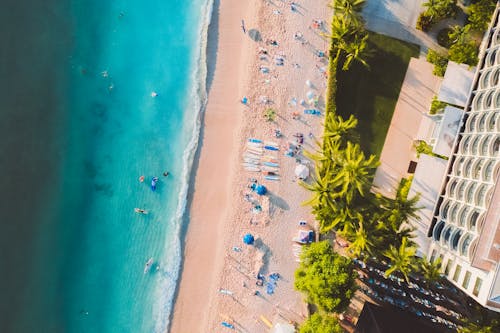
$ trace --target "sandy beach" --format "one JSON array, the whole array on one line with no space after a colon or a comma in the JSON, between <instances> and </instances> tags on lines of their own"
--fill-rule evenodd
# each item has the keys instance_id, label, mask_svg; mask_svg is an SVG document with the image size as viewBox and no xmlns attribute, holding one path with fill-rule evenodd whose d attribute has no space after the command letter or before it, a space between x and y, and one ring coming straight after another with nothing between
<instances>
[{"instance_id":1,"label":"sandy beach","mask_svg":"<svg viewBox=\"0 0 500 333\"><path fill-rule=\"evenodd\" d=\"M267 322L301 322L308 313L301 296L293 287L293 275L298 263L294 254L301 248L291 240L297 233L299 220L305 220L310 228L316 227L309 208L301 204L311 196L309 192L298 184L294 171L298 163L311 167L311 163L299 151L298 155L285 156L291 142L295 148L299 143L296 134L303 135L302 149L312 151L315 147L315 140L320 138L323 115L304 114L303 109L317 109L323 112L323 100L326 83L324 72L327 66L326 58L321 56L328 49L328 40L322 33L327 33L331 14L326 1L304 0L298 2L253 0L249 1L216 0L209 38L209 94L201 136L199 159L195 169L195 176L188 230L184 250L184 262L170 330L174 333L213 332L221 328L221 322L233 324L239 332L268 332ZM263 172L246 171L243 163L254 163L254 157L273 163L271 169L280 180L266 180ZM247 144L249 137L269 142L280 151L270 151ZM266 196L259 196L248 188L252 177L270 191ZM268 107L276 111L275 122L265 121L263 114ZM254 246L245 245L241 239L248 233L254 235L256 239ZM279 280L267 286L270 273L279 273ZM263 286L256 286L258 273L267 279ZM319 105L299 104L316 99ZM281 130L282 137L275 137L275 129ZM244 96L249 100L245 105L240 102ZM323 21L323 26L314 24L314 20ZM262 39L255 42L256 30Z\"/></svg>"}]
</instances>

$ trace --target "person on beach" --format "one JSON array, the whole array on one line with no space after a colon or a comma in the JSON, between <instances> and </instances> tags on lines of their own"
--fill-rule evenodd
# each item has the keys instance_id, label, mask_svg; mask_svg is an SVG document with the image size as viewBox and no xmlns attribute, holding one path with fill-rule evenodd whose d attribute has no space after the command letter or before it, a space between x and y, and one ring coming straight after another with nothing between
<instances>
[{"instance_id":1,"label":"person on beach","mask_svg":"<svg viewBox=\"0 0 500 333\"><path fill-rule=\"evenodd\" d=\"M241 26L243 33L246 33L245 23L244 20L241 20Z\"/></svg>"}]
</instances>

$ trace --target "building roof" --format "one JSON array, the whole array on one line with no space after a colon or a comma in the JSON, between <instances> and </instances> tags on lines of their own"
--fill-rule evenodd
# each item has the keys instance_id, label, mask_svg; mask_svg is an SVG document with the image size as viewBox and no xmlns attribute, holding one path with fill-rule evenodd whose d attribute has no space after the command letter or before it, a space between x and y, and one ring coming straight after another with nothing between
<instances>
[{"instance_id":1,"label":"building roof","mask_svg":"<svg viewBox=\"0 0 500 333\"><path fill-rule=\"evenodd\" d=\"M356 333L399 333L403 332L408 333L434 333L451 332L443 327L442 328L416 316L392 306L378 306L369 302L365 302L354 331Z\"/></svg>"},{"instance_id":2,"label":"building roof","mask_svg":"<svg viewBox=\"0 0 500 333\"><path fill-rule=\"evenodd\" d=\"M437 135L437 140L433 150L434 153L445 156L449 157L451 155L454 143L459 130L464 111L458 108L450 106L447 106L445 109L444 114L439 127L439 131Z\"/></svg>"},{"instance_id":3,"label":"building roof","mask_svg":"<svg viewBox=\"0 0 500 333\"><path fill-rule=\"evenodd\" d=\"M473 80L475 71L475 68L469 69L467 65L455 63L455 62L449 60L446 72L439 91L438 100L461 107L465 107L466 102L469 95Z\"/></svg>"},{"instance_id":4,"label":"building roof","mask_svg":"<svg viewBox=\"0 0 500 333\"><path fill-rule=\"evenodd\" d=\"M440 194L443 178L446 172L448 161L440 158L424 154L421 154L418 163L412 182L409 193L410 198L420 193L420 198L417 206L421 208L417 212L419 220L411 219L410 224L417 229L413 232L416 236L415 241L419 246L419 252L426 252L431 239L427 237L428 232L432 221L434 206Z\"/></svg>"}]
</instances>

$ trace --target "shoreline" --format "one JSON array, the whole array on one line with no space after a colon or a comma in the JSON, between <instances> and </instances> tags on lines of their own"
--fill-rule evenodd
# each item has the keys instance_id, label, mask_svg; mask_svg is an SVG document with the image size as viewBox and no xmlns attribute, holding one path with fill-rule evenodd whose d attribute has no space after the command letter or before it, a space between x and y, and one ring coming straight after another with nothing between
<instances>
[{"instance_id":1,"label":"shoreline","mask_svg":"<svg viewBox=\"0 0 500 333\"><path fill-rule=\"evenodd\" d=\"M325 51L329 44L318 31L310 29L307 25L315 18L330 19L326 1L303 0L295 12L285 1L274 2L253 0L247 3L224 0L215 0L208 34L207 57L207 76L208 100L202 119L199 144L194 163L186 218L188 222L183 227L183 257L169 329L173 333L217 331L222 320L232 322L242 331L255 332L265 331L264 325L256 319L260 316L273 320L301 322L308 313L300 294L293 289L293 274L298 264L294 258L291 238L297 233L297 219L306 219L312 228L314 223L309 208L301 205L311 194L297 184L294 177L295 159L278 154L281 181L266 181L260 173L252 173L242 170L241 161L246 139L252 137L279 142L280 149L298 132L305 133L304 149L314 150L314 142L307 134L320 138L322 117L304 116L299 120L293 120L292 111L297 111L289 105L290 97L305 98L307 90L314 90L321 102L326 82L319 68L326 65L316 55L317 50ZM269 190L270 209L268 223L254 225L249 204L243 199L249 177L257 177ZM259 252L262 258L261 273L279 272L281 277L274 295L253 296L254 275L251 271ZM263 120L262 114L268 106L258 103L262 96L268 96L277 112L276 121L270 123ZM231 252L233 246L242 246L241 238L247 231L257 236L259 247L244 247L241 253ZM264 76L258 69L262 62L257 54L260 46L270 50L266 64L272 71ZM279 47L268 46L264 41L256 42L249 38L248 30L259 29L263 40L274 39L279 40ZM273 66L274 57L283 54L285 59L284 66ZM300 30L308 41L301 43L294 38L294 33ZM280 128L286 137L278 139L273 137L275 128ZM232 290L232 297L221 296L220 289ZM239 101L244 96L249 97L249 106L243 106ZM313 88L305 86L306 79L313 81ZM241 25L244 18L247 34L243 33ZM307 164L307 158L301 155L301 159Z\"/></svg>"},{"instance_id":2,"label":"shoreline","mask_svg":"<svg viewBox=\"0 0 500 333\"><path fill-rule=\"evenodd\" d=\"M204 299L204 290L214 284L207 275L214 279L218 271L206 272L202 267L208 265L212 267L221 265L217 262L217 249L211 245L196 243L201 239L221 236L221 227L227 213L227 208L218 214L212 210L211 223L209 228L203 212L209 211L212 204L206 200L206 196L211 194L212 188L221 189L222 180L215 182L216 176L213 171L219 172L224 170L217 166L224 157L214 158L213 153L224 149L233 150L233 139L236 135L237 124L234 128L229 122L234 121L239 124L242 117L234 111L233 105L239 95L235 93L230 102L226 97L226 88L231 89L235 85L227 80L231 76L236 82L240 82L242 70L234 71L232 66L235 49L240 51L243 59L237 62L242 67L248 60L237 41L241 33L237 24L233 30L234 22L240 22L238 16L229 15L233 13L244 15L248 6L241 2L232 9L230 4L220 4L226 0L214 0L208 32L206 53L207 71L206 82L208 97L205 109L202 115L198 146L192 169L191 190L188 196L186 223L183 225L182 260L169 328L168 332L202 332L201 326L189 319L192 313L206 314L210 301L198 302ZM226 168L225 186L229 188L232 172L232 164L230 160ZM217 203L224 207L223 201L229 202L228 194ZM227 67L226 73L219 73L221 67ZM218 111L222 105L226 108L225 113ZM234 154L228 153L225 160L229 160ZM198 296L197 301L189 301ZM230 26L221 29L221 25ZM204 320L197 320L201 325ZM220 142L225 138L225 144Z\"/></svg>"}]
</instances>

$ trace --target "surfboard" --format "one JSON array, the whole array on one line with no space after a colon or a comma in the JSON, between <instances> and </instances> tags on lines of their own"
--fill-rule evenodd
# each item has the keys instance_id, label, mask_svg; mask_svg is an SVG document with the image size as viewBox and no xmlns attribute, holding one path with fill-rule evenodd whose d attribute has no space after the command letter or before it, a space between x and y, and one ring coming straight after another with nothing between
<instances>
[{"instance_id":1,"label":"surfboard","mask_svg":"<svg viewBox=\"0 0 500 333\"><path fill-rule=\"evenodd\" d=\"M271 162L263 162L262 164L266 166L274 167L279 168L279 164Z\"/></svg>"},{"instance_id":2,"label":"surfboard","mask_svg":"<svg viewBox=\"0 0 500 333\"><path fill-rule=\"evenodd\" d=\"M262 143L248 142L247 141L247 146L250 147L255 147L259 148L263 146L263 144Z\"/></svg>"},{"instance_id":3,"label":"surfboard","mask_svg":"<svg viewBox=\"0 0 500 333\"><path fill-rule=\"evenodd\" d=\"M262 140L253 138L249 138L248 141L248 142L257 143L262 143Z\"/></svg>"},{"instance_id":4,"label":"surfboard","mask_svg":"<svg viewBox=\"0 0 500 333\"><path fill-rule=\"evenodd\" d=\"M272 175L268 175L264 177L266 180L270 180L279 181L280 179L280 177L276 175L270 176Z\"/></svg>"}]
</instances>

